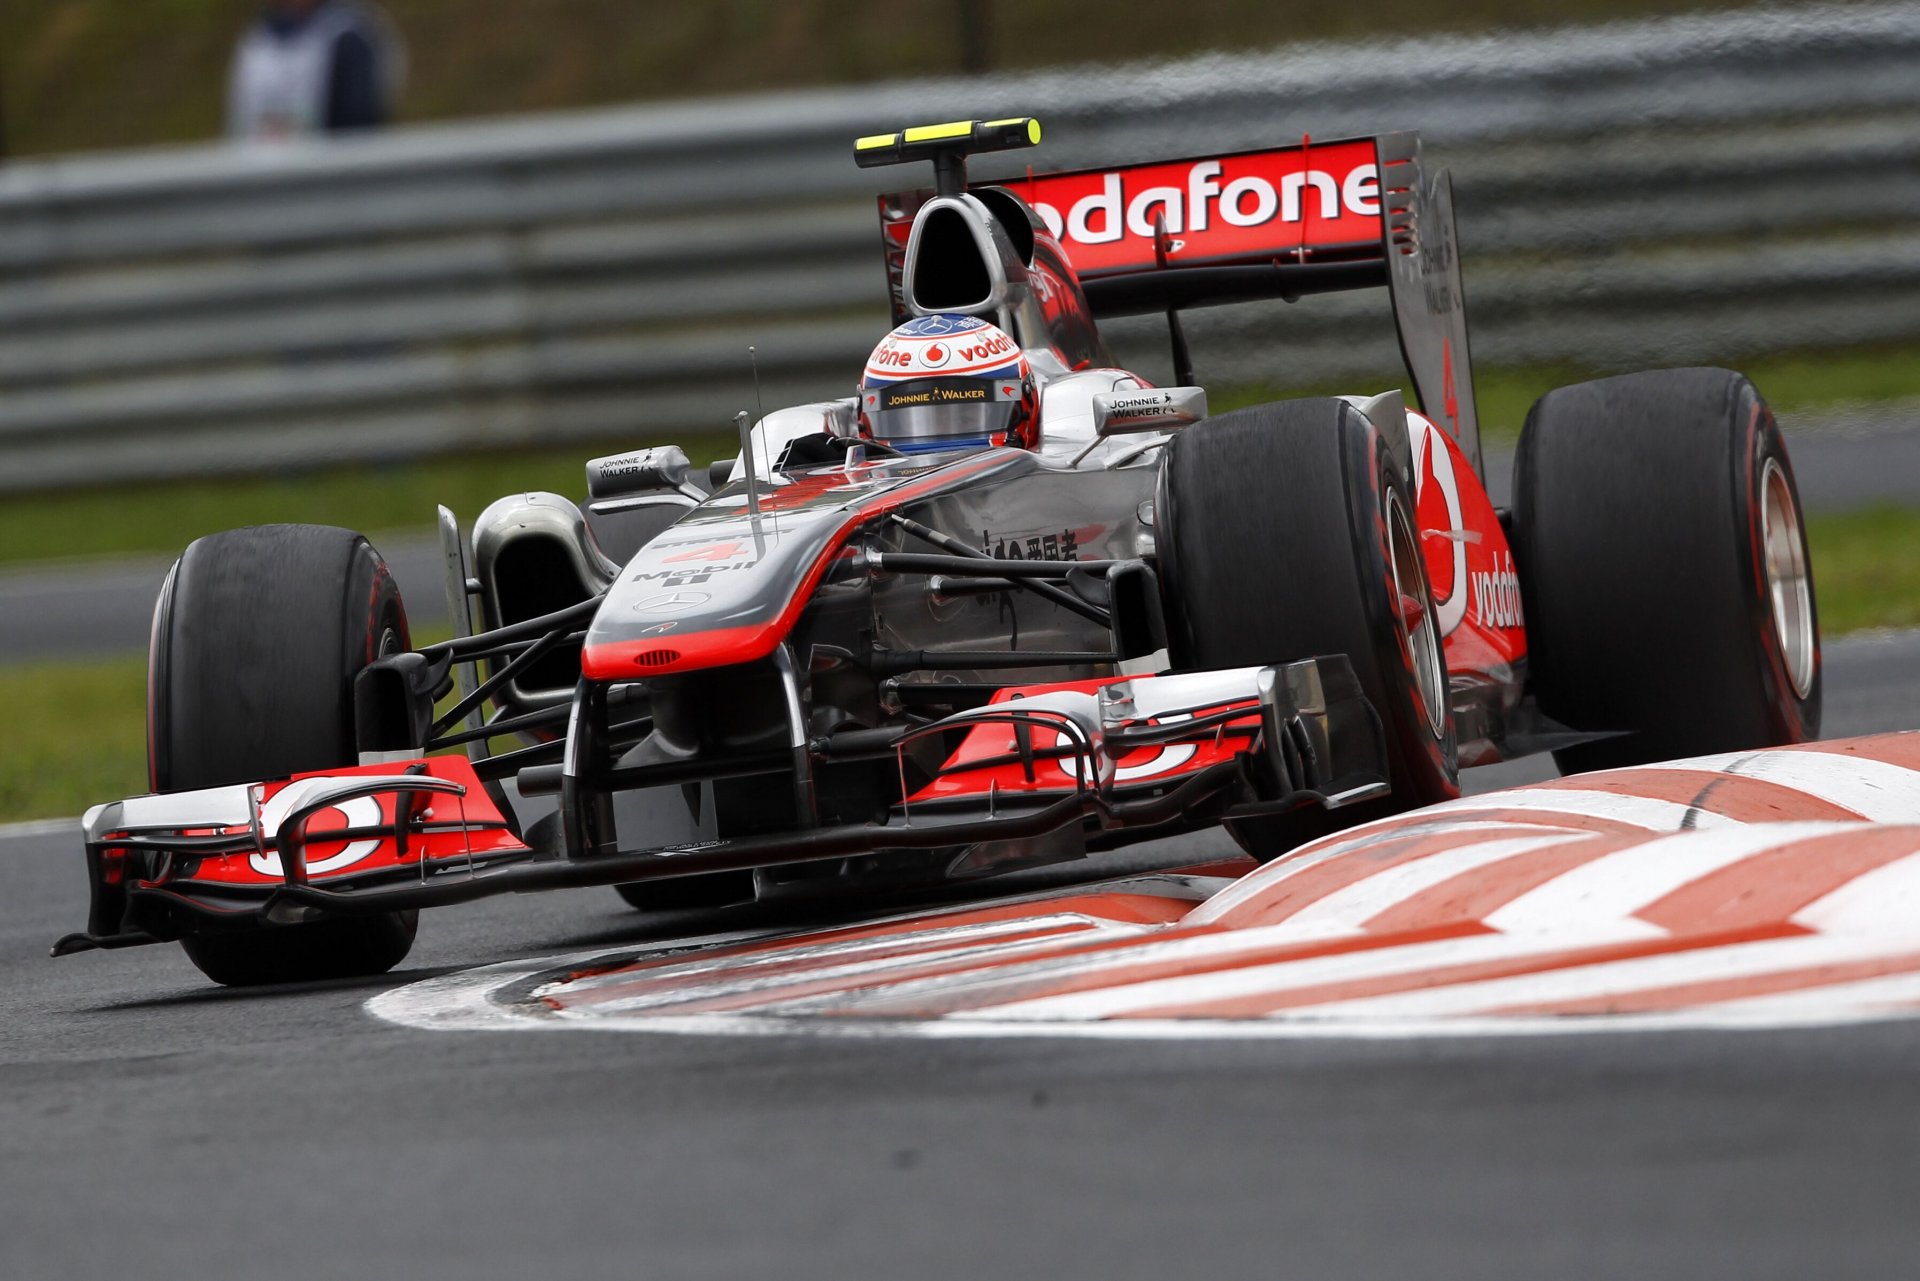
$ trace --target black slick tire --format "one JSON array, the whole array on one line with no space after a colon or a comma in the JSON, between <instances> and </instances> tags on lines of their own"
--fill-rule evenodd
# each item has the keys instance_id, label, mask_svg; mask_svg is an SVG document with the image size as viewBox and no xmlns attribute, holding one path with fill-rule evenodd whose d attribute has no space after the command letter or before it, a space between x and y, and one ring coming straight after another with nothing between
<instances>
[{"instance_id":1,"label":"black slick tire","mask_svg":"<svg viewBox=\"0 0 1920 1281\"><path fill-rule=\"evenodd\" d=\"M1557 389L1536 402L1528 416L1515 461L1513 544L1526 617L1531 684L1543 713L1576 730L1625 734L1559 751L1555 762L1567 773L1804 741L1818 735L1822 698L1818 622L1793 471L1774 417L1749 380L1731 370L1696 368L1634 373Z\"/></svg>"},{"instance_id":2,"label":"black slick tire","mask_svg":"<svg viewBox=\"0 0 1920 1281\"><path fill-rule=\"evenodd\" d=\"M1363 414L1342 400L1316 399L1264 405L1223 414L1182 431L1166 447L1155 511L1156 540L1167 600L1171 655L1177 671L1285 663L1322 655L1346 655L1385 729L1391 794L1387 798L1331 811L1313 807L1292 813L1229 821L1228 830L1248 853L1265 861L1328 831L1458 795L1456 745L1445 693L1445 668L1431 624L1433 605L1418 547L1413 496L1406 492L1384 440ZM1406 569L1400 581L1414 590L1428 630L1409 633L1394 576L1393 526L1398 520ZM1425 690L1415 676L1417 635L1433 665Z\"/></svg>"},{"instance_id":3,"label":"black slick tire","mask_svg":"<svg viewBox=\"0 0 1920 1281\"><path fill-rule=\"evenodd\" d=\"M156 608L150 654L148 723L150 779L156 790L175 791L268 779L293 773L353 765L356 761L351 692L353 677L375 657L411 647L406 617L397 587L378 553L356 532L320 526L280 525L247 528L204 537L190 545L169 575ZM409 911L285 926L262 926L190 935L181 941L190 960L215 983L234 986L333 979L384 973L405 957L414 940L418 913Z\"/></svg>"}]
</instances>

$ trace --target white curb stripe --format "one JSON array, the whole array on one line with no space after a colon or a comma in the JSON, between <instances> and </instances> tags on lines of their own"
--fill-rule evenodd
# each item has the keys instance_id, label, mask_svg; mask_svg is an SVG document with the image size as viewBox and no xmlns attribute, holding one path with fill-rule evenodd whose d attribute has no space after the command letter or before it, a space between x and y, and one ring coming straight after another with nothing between
<instances>
[{"instance_id":1,"label":"white curb stripe","mask_svg":"<svg viewBox=\"0 0 1920 1281\"><path fill-rule=\"evenodd\" d=\"M1345 924L1359 929L1374 917L1397 906L1417 894L1484 867L1510 860L1521 854L1589 838L1585 836L1555 831L1544 835L1489 841L1437 852L1392 867L1344 887L1290 914L1285 920L1293 925Z\"/></svg>"},{"instance_id":2,"label":"white curb stripe","mask_svg":"<svg viewBox=\"0 0 1920 1281\"><path fill-rule=\"evenodd\" d=\"M1222 966L1231 966L1239 954L1268 952L1278 947L1334 942L1359 937L1357 929L1327 925L1300 927L1287 924L1221 932L1170 940L1143 937L1137 943L1104 949L1092 955L1044 957L968 975L907 980L859 995L862 1006L911 1008L935 997L943 1004L966 1007L977 994L1038 984L1049 985L1138 968L1153 968L1186 963L1207 963L1209 974ZM844 1008L854 1001L854 994L845 991L770 1002L762 1010L787 1014L805 1014Z\"/></svg>"},{"instance_id":3,"label":"white curb stripe","mask_svg":"<svg viewBox=\"0 0 1920 1281\"><path fill-rule=\"evenodd\" d=\"M495 999L503 989L539 975L586 967L618 957L618 952L597 951L558 954L508 961L421 980L370 997L362 1006L370 1015L404 1026L436 1031L552 1028L556 1022L541 1003L508 1003ZM774 938L772 931L760 930L717 934L680 941L661 951L687 947L714 946Z\"/></svg>"},{"instance_id":4,"label":"white curb stripe","mask_svg":"<svg viewBox=\"0 0 1920 1281\"><path fill-rule=\"evenodd\" d=\"M1916 853L1883 865L1854 878L1801 909L1793 918L1794 923L1823 932L1840 933L1910 934L1920 938L1920 831L1914 834Z\"/></svg>"},{"instance_id":5,"label":"white curb stripe","mask_svg":"<svg viewBox=\"0 0 1920 1281\"><path fill-rule=\"evenodd\" d=\"M1505 933L1556 931L1585 921L1616 923L1645 937L1662 937L1667 931L1633 914L1698 879L1771 848L1818 835L1858 828L1850 823L1828 822L1765 824L1724 828L1711 833L1685 832L1659 838L1615 852L1562 874L1485 916L1486 925Z\"/></svg>"},{"instance_id":6,"label":"white curb stripe","mask_svg":"<svg viewBox=\"0 0 1920 1281\"><path fill-rule=\"evenodd\" d=\"M1567 836L1586 836L1594 834L1582 829L1491 821L1453 820L1434 825L1411 823L1405 816L1395 816L1352 829L1314 845L1253 871L1201 905L1185 919L1187 924L1211 924L1245 903L1268 896L1274 887L1313 867L1380 839L1415 839L1428 835L1457 835L1464 839L1476 833L1498 834L1510 836L1544 834Z\"/></svg>"},{"instance_id":7,"label":"white curb stripe","mask_svg":"<svg viewBox=\"0 0 1920 1281\"><path fill-rule=\"evenodd\" d=\"M1065 946L1081 945L1105 935L1105 930L1085 929L1043 938L997 943L959 943L943 948L920 950L912 953L770 975L722 969L716 981L679 986L667 985L578 1005L564 1004L556 1011L563 1017L595 1018L603 1012L627 1012L743 997L762 991L772 996L797 985L868 978L883 980L890 973L963 960L986 962L1054 952ZM571 995L579 990L578 985L560 982L538 990L536 997ZM652 972L645 976L626 975L629 983L652 984ZM1142 927L1131 930L1116 928L1113 933L1124 936ZM845 988L834 994L845 1000Z\"/></svg>"},{"instance_id":8,"label":"white curb stripe","mask_svg":"<svg viewBox=\"0 0 1920 1281\"><path fill-rule=\"evenodd\" d=\"M1439 968L1510 960L1638 940L1635 933L1596 929L1580 934L1570 932L1549 937L1516 937L1489 935L1448 939L1151 980L1125 986L983 1007L958 1016L1006 1020L1076 1020L1111 1018L1166 1006L1212 1003L1251 996L1282 995L1288 991L1397 975L1414 975Z\"/></svg>"},{"instance_id":9,"label":"white curb stripe","mask_svg":"<svg viewBox=\"0 0 1920 1281\"><path fill-rule=\"evenodd\" d=\"M1550 787L1538 789L1496 793L1450 801L1420 813L1436 815L1478 811L1508 811L1519 810L1593 818L1617 822L1655 832L1680 832L1690 816L1693 830L1745 826L1738 821L1677 802L1605 791Z\"/></svg>"},{"instance_id":10,"label":"white curb stripe","mask_svg":"<svg viewBox=\"0 0 1920 1281\"><path fill-rule=\"evenodd\" d=\"M918 948L913 957L949 954L980 947L1001 936L1073 927L1067 937L1083 937L1087 929L1119 924L1079 914L1052 914L997 922L974 923L957 927L936 927L910 933L889 933L831 943L778 948L751 955L691 956L683 962L650 965L642 973L622 968L567 984L569 993L579 993L642 982L693 979L703 974L720 973L735 976L741 985L753 980L756 971L774 966L791 967L797 962L815 961L823 963L817 973L836 972L824 964L837 957L850 958L834 969L857 974L862 968L898 963L909 958L896 956L862 962L855 959L866 953Z\"/></svg>"},{"instance_id":11,"label":"white curb stripe","mask_svg":"<svg viewBox=\"0 0 1920 1281\"><path fill-rule=\"evenodd\" d=\"M1898 951L1887 938L1801 936L1681 951L1375 997L1329 1003L1288 1013L1328 1019L1430 1018L1487 1015L1499 1009L1628 996L1654 988L1761 976L1887 956Z\"/></svg>"},{"instance_id":12,"label":"white curb stripe","mask_svg":"<svg viewBox=\"0 0 1920 1281\"><path fill-rule=\"evenodd\" d=\"M1820 987L1737 999L1703 1007L1707 1012L1735 1018L1796 1020L1825 1013L1835 1008L1848 1008L1911 1016L1920 1004L1920 973L1902 973Z\"/></svg>"}]
</instances>

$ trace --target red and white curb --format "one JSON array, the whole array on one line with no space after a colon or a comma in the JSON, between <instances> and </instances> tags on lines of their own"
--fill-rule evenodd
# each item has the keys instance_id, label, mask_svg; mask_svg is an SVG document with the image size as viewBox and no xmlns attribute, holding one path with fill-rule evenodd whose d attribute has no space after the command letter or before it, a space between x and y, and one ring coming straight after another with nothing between
<instances>
[{"instance_id":1,"label":"red and white curb","mask_svg":"<svg viewBox=\"0 0 1920 1281\"><path fill-rule=\"evenodd\" d=\"M1824 1025L1920 1015L1920 734L1901 734L1613 771L1465 799L1335 835L1239 878L1152 876L800 935L717 935L660 948L538 957L424 981L374 997L367 1009L398 1024L443 1030L576 1029L702 1034L797 1034L871 1036L1388 1037Z\"/></svg>"}]
</instances>

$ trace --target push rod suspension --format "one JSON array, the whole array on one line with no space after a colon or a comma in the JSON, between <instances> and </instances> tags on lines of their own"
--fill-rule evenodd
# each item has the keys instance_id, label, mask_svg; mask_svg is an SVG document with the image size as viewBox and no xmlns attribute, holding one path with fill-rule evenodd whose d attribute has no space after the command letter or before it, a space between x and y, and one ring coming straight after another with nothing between
<instances>
[{"instance_id":1,"label":"push rod suspension","mask_svg":"<svg viewBox=\"0 0 1920 1281\"><path fill-rule=\"evenodd\" d=\"M996 569L996 573L1066 609L1089 620L1111 628L1111 617L1108 611L1091 604L1056 584L1024 576L1024 567L1035 562L1003 562L987 556L959 540L895 512L890 518L907 533L970 563L966 568L979 569L984 561L988 567L1009 564L1023 567L1021 576L1010 575Z\"/></svg>"}]
</instances>

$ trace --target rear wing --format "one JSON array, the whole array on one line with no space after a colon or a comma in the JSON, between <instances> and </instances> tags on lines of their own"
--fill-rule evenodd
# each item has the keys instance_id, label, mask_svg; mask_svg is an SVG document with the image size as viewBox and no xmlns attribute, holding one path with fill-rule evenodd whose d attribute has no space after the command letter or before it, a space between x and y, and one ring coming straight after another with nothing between
<instances>
[{"instance_id":1,"label":"rear wing","mask_svg":"<svg viewBox=\"0 0 1920 1281\"><path fill-rule=\"evenodd\" d=\"M1388 289L1403 359L1422 410L1451 433L1479 470L1482 463L1449 174L1423 172L1417 133L1397 132L1365 138L1318 142L1192 159L1037 175L997 185L1021 198L1053 234L1070 261L1096 318L1163 311L1383 285ZM889 282L896 317L904 317L902 275L908 227L926 192L902 192L879 198Z\"/></svg>"}]
</instances>

